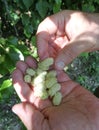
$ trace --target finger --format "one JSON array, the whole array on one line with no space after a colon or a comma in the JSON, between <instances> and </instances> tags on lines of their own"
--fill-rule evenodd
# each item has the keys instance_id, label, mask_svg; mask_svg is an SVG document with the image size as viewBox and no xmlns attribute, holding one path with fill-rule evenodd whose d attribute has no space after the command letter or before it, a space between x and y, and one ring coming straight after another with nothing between
<instances>
[{"instance_id":1,"label":"finger","mask_svg":"<svg viewBox=\"0 0 99 130\"><path fill-rule=\"evenodd\" d=\"M55 67L60 70L61 70L75 58L81 53L84 52L86 52L93 47L93 44L88 40L81 40L77 41L74 41L69 44L62 49L59 53L55 60Z\"/></svg>"},{"instance_id":2,"label":"finger","mask_svg":"<svg viewBox=\"0 0 99 130\"><path fill-rule=\"evenodd\" d=\"M55 34L56 30L56 28L57 28L55 24L50 18L49 16L48 18L47 18L42 22L40 24L37 31L37 39L38 53L41 59L43 59L49 57L48 48L48 46L51 35Z\"/></svg>"},{"instance_id":3,"label":"finger","mask_svg":"<svg viewBox=\"0 0 99 130\"><path fill-rule=\"evenodd\" d=\"M35 97L34 95L34 91L33 94L30 98L30 102L34 104L39 110L41 110L47 107L52 106L52 104L50 100L49 99L43 100L38 97ZM26 62L30 67L35 68L37 67L37 61L33 58L30 56L26 58ZM33 91L33 87L32 85L32 89Z\"/></svg>"},{"instance_id":4,"label":"finger","mask_svg":"<svg viewBox=\"0 0 99 130\"><path fill-rule=\"evenodd\" d=\"M64 85L68 85L68 83L66 82L70 81L70 77L69 79L68 75L65 75L67 74L63 71L57 71L57 75L58 81L61 85L61 90L63 97L71 90L73 86L72 85L68 88L70 89L64 87ZM35 102L38 109L39 107L39 110L43 110L44 108L52 106L52 104L50 100L49 99L43 100L39 99L41 98L36 98L36 101ZM64 84L64 82L65 82L65 83ZM72 86L72 87L71 88L71 86ZM65 89L66 89L66 90L65 91ZM67 89L68 89L68 90L67 91Z\"/></svg>"},{"instance_id":5,"label":"finger","mask_svg":"<svg viewBox=\"0 0 99 130\"><path fill-rule=\"evenodd\" d=\"M32 102L38 109L38 110L42 111L44 109L48 107L51 107L52 105L51 101L48 99L46 99L44 100L38 97L35 97L34 95L35 100L36 101Z\"/></svg>"},{"instance_id":6,"label":"finger","mask_svg":"<svg viewBox=\"0 0 99 130\"><path fill-rule=\"evenodd\" d=\"M74 89L78 86L78 83L72 81L69 77L64 71L58 70L57 73L57 77L58 81L61 85L61 90L60 90L62 94L63 99L65 96L66 96Z\"/></svg>"},{"instance_id":7,"label":"finger","mask_svg":"<svg viewBox=\"0 0 99 130\"><path fill-rule=\"evenodd\" d=\"M28 65L23 61L18 61L16 65L16 68L20 70L24 75L25 73L25 72L28 67Z\"/></svg>"},{"instance_id":8,"label":"finger","mask_svg":"<svg viewBox=\"0 0 99 130\"><path fill-rule=\"evenodd\" d=\"M63 98L69 95L71 92L72 91L78 86L78 83L74 82L71 80L61 83L61 91Z\"/></svg>"},{"instance_id":9,"label":"finger","mask_svg":"<svg viewBox=\"0 0 99 130\"><path fill-rule=\"evenodd\" d=\"M67 94L68 96L69 94L72 90L76 88L77 85L78 87L78 83L72 81L69 77L64 71L58 70L57 72L57 76L58 82L59 82L61 86L61 90L60 90L62 94L63 100L65 96L66 98Z\"/></svg>"},{"instance_id":10,"label":"finger","mask_svg":"<svg viewBox=\"0 0 99 130\"><path fill-rule=\"evenodd\" d=\"M37 66L37 62L36 59L32 58L34 57L28 56L25 61L29 67L34 68L38 67Z\"/></svg>"},{"instance_id":11,"label":"finger","mask_svg":"<svg viewBox=\"0 0 99 130\"><path fill-rule=\"evenodd\" d=\"M28 67L35 68L36 68L37 64L37 61L33 58L30 56L28 56L25 61L26 62L22 61L18 61L16 65L16 68L20 69L23 73L24 75L25 73L25 72Z\"/></svg>"},{"instance_id":12,"label":"finger","mask_svg":"<svg viewBox=\"0 0 99 130\"><path fill-rule=\"evenodd\" d=\"M38 33L37 34L37 44L38 50L38 54L41 60L45 59L45 58L49 57L48 48L48 40L50 36L49 35L47 32L42 31Z\"/></svg>"},{"instance_id":13,"label":"finger","mask_svg":"<svg viewBox=\"0 0 99 130\"><path fill-rule=\"evenodd\" d=\"M59 70L57 72L57 78L59 83L65 82L70 80L69 76L63 71Z\"/></svg>"},{"instance_id":14,"label":"finger","mask_svg":"<svg viewBox=\"0 0 99 130\"><path fill-rule=\"evenodd\" d=\"M57 52L53 47L49 45L48 49L49 57L55 58L57 54Z\"/></svg>"},{"instance_id":15,"label":"finger","mask_svg":"<svg viewBox=\"0 0 99 130\"><path fill-rule=\"evenodd\" d=\"M13 84L16 91L21 101L29 101L31 96L33 97L32 94L31 88L29 87L27 83L25 83L23 79L23 75L21 71L18 69L17 69L13 72L12 76Z\"/></svg>"},{"instance_id":16,"label":"finger","mask_svg":"<svg viewBox=\"0 0 99 130\"><path fill-rule=\"evenodd\" d=\"M43 114L36 109L35 108L34 106L28 103L20 103L22 104L18 104L13 107L12 110L17 116L18 114L18 116L22 121L27 128L29 130L49 130L49 128L48 121L44 118Z\"/></svg>"},{"instance_id":17,"label":"finger","mask_svg":"<svg viewBox=\"0 0 99 130\"><path fill-rule=\"evenodd\" d=\"M33 86L30 87L27 83L25 83L23 79L23 75L21 71L18 69L16 69L13 73L12 75L13 83L15 89L21 101L27 101L34 104L39 110L41 110L47 107L52 106L52 104L50 100L49 99L43 100L42 101L39 97L35 97L34 94L33 90Z\"/></svg>"}]
</instances>

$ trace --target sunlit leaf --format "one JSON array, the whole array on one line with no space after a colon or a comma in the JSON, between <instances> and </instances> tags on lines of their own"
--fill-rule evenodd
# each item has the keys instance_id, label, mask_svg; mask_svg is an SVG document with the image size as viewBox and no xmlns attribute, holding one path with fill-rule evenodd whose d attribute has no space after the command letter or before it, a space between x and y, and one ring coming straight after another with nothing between
<instances>
[{"instance_id":1,"label":"sunlit leaf","mask_svg":"<svg viewBox=\"0 0 99 130\"><path fill-rule=\"evenodd\" d=\"M16 24L20 18L16 13L12 12L10 13L10 17L11 19L13 24Z\"/></svg>"},{"instance_id":2,"label":"sunlit leaf","mask_svg":"<svg viewBox=\"0 0 99 130\"><path fill-rule=\"evenodd\" d=\"M10 46L9 49L9 50L8 54L11 59L15 62L19 60L24 60L24 57L21 51L15 47L14 46Z\"/></svg>"},{"instance_id":3,"label":"sunlit leaf","mask_svg":"<svg viewBox=\"0 0 99 130\"><path fill-rule=\"evenodd\" d=\"M9 80L5 80L2 84L0 88L0 92L1 91L11 86L12 85L12 81L8 79Z\"/></svg>"},{"instance_id":4,"label":"sunlit leaf","mask_svg":"<svg viewBox=\"0 0 99 130\"><path fill-rule=\"evenodd\" d=\"M85 53L81 53L80 56L85 57L87 59L89 55L89 53L87 52L83 52Z\"/></svg>"},{"instance_id":5,"label":"sunlit leaf","mask_svg":"<svg viewBox=\"0 0 99 130\"><path fill-rule=\"evenodd\" d=\"M36 37L34 35L31 39L31 41L34 47L35 45L36 47Z\"/></svg>"}]
</instances>

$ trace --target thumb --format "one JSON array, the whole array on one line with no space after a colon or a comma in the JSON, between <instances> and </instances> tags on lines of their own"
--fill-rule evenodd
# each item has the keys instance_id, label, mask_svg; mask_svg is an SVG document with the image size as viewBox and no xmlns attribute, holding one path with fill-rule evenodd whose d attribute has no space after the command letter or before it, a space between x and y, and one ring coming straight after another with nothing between
<instances>
[{"instance_id":1,"label":"thumb","mask_svg":"<svg viewBox=\"0 0 99 130\"><path fill-rule=\"evenodd\" d=\"M65 46L59 53L55 60L55 68L59 70L63 70L66 64L67 66L73 59L77 57L80 53L90 51L93 46L93 44L89 41L85 40L81 41L83 40L79 41L81 40L77 41L74 41Z\"/></svg>"},{"instance_id":2,"label":"thumb","mask_svg":"<svg viewBox=\"0 0 99 130\"><path fill-rule=\"evenodd\" d=\"M44 128L44 130L49 130L47 121L45 120L43 114L39 111L32 105L28 103L22 103L18 104L14 106L13 106L12 110L17 116L18 114L18 116L22 121L28 130L37 130L35 129L39 130L43 130L41 129Z\"/></svg>"}]
</instances>

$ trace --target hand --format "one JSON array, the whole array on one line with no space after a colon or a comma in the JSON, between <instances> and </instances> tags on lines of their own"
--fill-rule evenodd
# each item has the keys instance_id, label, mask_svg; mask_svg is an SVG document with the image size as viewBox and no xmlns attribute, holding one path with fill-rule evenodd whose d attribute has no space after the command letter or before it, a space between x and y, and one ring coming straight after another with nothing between
<instances>
[{"instance_id":1,"label":"hand","mask_svg":"<svg viewBox=\"0 0 99 130\"><path fill-rule=\"evenodd\" d=\"M99 49L99 14L92 14L84 13L76 11L65 10L56 14L46 18L39 26L37 32L37 40L38 52L41 59L43 59L47 57L54 57L56 61L55 60L55 65L57 69L63 69L66 64L68 64L76 57L81 53L83 52L87 52L97 50Z\"/></svg>"},{"instance_id":2,"label":"hand","mask_svg":"<svg viewBox=\"0 0 99 130\"><path fill-rule=\"evenodd\" d=\"M28 57L25 62L19 61L16 66L17 67L15 71L13 73L13 80L14 86L18 95L23 102L23 103L18 104L13 107L13 111L18 115L23 122L27 128L29 130L98 130L99 128L99 122L98 124L99 118L99 99L98 99L92 94L88 91L86 90L76 83L70 80L68 76L61 71L58 71L58 79L62 87L61 91L63 96L63 99L61 105L56 107L54 106L52 106L51 102L49 100L45 100L43 101L39 99L34 97L33 93L33 89L23 81L23 75L25 72L25 70L28 66L36 68L36 61L30 57Z\"/></svg>"}]
</instances>

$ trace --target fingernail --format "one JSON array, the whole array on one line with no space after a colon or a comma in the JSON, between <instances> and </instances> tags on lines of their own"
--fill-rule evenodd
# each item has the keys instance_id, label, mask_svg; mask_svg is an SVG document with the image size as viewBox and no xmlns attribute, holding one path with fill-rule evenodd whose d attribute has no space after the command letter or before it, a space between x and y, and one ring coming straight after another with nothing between
<instances>
[{"instance_id":1,"label":"fingernail","mask_svg":"<svg viewBox=\"0 0 99 130\"><path fill-rule=\"evenodd\" d=\"M64 62L60 61L62 62L56 62L56 66L58 70L59 69L62 70L65 66Z\"/></svg>"}]
</instances>

